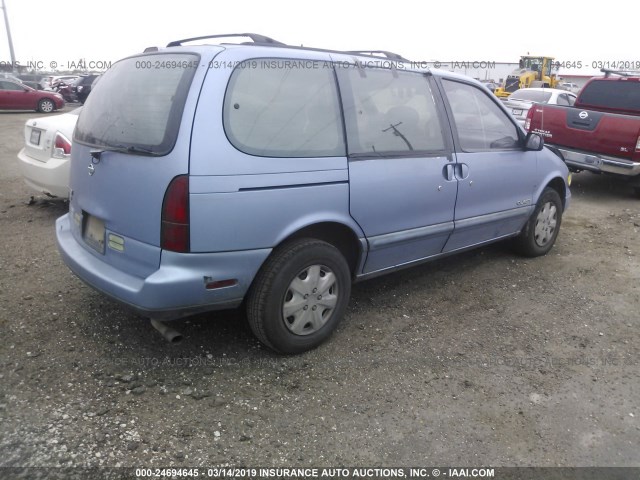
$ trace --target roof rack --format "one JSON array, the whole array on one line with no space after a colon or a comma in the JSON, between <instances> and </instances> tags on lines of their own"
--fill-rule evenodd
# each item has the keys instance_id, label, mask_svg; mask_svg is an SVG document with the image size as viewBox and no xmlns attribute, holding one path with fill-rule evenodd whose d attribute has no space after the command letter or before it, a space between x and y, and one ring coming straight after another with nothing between
<instances>
[{"instance_id":1,"label":"roof rack","mask_svg":"<svg viewBox=\"0 0 640 480\"><path fill-rule=\"evenodd\" d=\"M379 56L381 55L387 58L404 62L409 62L409 60L396 53L388 51L382 50L354 50L350 51L346 51L342 53L362 55Z\"/></svg>"},{"instance_id":2,"label":"roof rack","mask_svg":"<svg viewBox=\"0 0 640 480\"><path fill-rule=\"evenodd\" d=\"M287 45L270 37L253 33L238 33L234 34L223 34L202 36L172 41L166 47L182 46L183 43L200 40L218 38L241 37L246 37L252 40L253 44L266 46L268 45L293 49L299 49L313 51L370 56L378 58L383 57L393 60L404 62L411 62L397 53L383 50L356 50L342 51L309 47ZM157 51L157 47L149 47L144 51ZM240 44L246 44L250 42L243 42Z\"/></svg>"},{"instance_id":3,"label":"roof rack","mask_svg":"<svg viewBox=\"0 0 640 480\"><path fill-rule=\"evenodd\" d=\"M605 78L607 78L611 75L619 75L625 77L636 76L640 76L640 71L621 71L609 69L602 68L600 71L604 73L605 73Z\"/></svg>"},{"instance_id":4,"label":"roof rack","mask_svg":"<svg viewBox=\"0 0 640 480\"><path fill-rule=\"evenodd\" d=\"M255 43L259 44L286 45L283 43L266 36L258 34L252 33L239 33L237 34L230 34L210 35L190 38L173 41L168 44L167 47L181 46L185 42L189 42L199 40L217 38L242 37L247 37L251 39Z\"/></svg>"}]
</instances>

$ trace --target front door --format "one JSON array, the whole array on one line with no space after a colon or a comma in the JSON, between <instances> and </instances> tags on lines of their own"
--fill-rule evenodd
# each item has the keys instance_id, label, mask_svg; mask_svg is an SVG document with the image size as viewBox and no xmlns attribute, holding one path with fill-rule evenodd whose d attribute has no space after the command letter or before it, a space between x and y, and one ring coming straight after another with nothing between
<instances>
[{"instance_id":1,"label":"front door","mask_svg":"<svg viewBox=\"0 0 640 480\"><path fill-rule=\"evenodd\" d=\"M456 173L459 181L457 202L455 212L455 229L443 251L448 252L507 236L520 230L531 213L533 192L536 185L537 151L524 151L523 142L514 120L491 98L491 94L472 84L450 80L443 80L442 84L448 104L456 143Z\"/></svg>"}]
</instances>

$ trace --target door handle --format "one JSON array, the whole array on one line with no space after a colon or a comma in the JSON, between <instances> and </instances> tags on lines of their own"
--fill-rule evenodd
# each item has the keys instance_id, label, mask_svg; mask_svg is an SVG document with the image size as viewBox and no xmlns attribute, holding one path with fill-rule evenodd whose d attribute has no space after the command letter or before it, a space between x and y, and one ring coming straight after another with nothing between
<instances>
[{"instance_id":1,"label":"door handle","mask_svg":"<svg viewBox=\"0 0 640 480\"><path fill-rule=\"evenodd\" d=\"M467 164L461 163L459 163L455 165L455 169L456 177L460 180L466 179L469 175L469 168Z\"/></svg>"},{"instance_id":2,"label":"door handle","mask_svg":"<svg viewBox=\"0 0 640 480\"><path fill-rule=\"evenodd\" d=\"M451 181L454 180L455 171L454 168L454 164L450 163L443 167L443 176L447 181Z\"/></svg>"}]
</instances>

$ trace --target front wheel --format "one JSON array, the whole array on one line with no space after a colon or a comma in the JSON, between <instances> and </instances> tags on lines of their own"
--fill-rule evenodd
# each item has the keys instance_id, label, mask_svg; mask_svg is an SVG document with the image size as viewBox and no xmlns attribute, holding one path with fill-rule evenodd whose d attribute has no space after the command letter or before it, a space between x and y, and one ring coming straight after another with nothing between
<instances>
[{"instance_id":1,"label":"front wheel","mask_svg":"<svg viewBox=\"0 0 640 480\"><path fill-rule=\"evenodd\" d=\"M260 270L249 292L247 304L247 316L253 332L262 343L279 353L296 354L315 348L327 339L336 328L343 315L349 300L351 288L350 269L344 257L338 249L323 241L312 239L301 239L286 244L276 250Z\"/></svg>"},{"instance_id":2,"label":"front wheel","mask_svg":"<svg viewBox=\"0 0 640 480\"><path fill-rule=\"evenodd\" d=\"M42 113L50 113L55 109L55 105L53 101L49 99L43 99L39 101L38 106L38 111Z\"/></svg>"},{"instance_id":3,"label":"front wheel","mask_svg":"<svg viewBox=\"0 0 640 480\"><path fill-rule=\"evenodd\" d=\"M520 234L514 241L514 245L517 251L524 256L533 257L544 255L552 248L558 235L561 223L563 206L559 195L556 190L546 187L539 200L533 213Z\"/></svg>"}]
</instances>

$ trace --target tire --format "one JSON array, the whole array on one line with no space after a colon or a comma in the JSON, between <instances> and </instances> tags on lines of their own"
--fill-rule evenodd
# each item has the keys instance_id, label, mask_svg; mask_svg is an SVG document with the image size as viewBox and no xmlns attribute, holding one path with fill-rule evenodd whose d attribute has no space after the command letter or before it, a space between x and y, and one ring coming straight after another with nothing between
<instances>
[{"instance_id":1,"label":"tire","mask_svg":"<svg viewBox=\"0 0 640 480\"><path fill-rule=\"evenodd\" d=\"M342 318L350 297L351 285L351 273L346 260L339 250L332 245L316 239L299 239L283 245L274 251L257 274L248 295L247 306L247 315L251 329L259 340L270 349L283 354L296 354L315 348L326 340L333 332Z\"/></svg>"},{"instance_id":2,"label":"tire","mask_svg":"<svg viewBox=\"0 0 640 480\"><path fill-rule=\"evenodd\" d=\"M46 98L42 99L38 102L38 111L42 113L50 113L54 111L55 109L55 105L53 101L49 99Z\"/></svg>"},{"instance_id":3,"label":"tire","mask_svg":"<svg viewBox=\"0 0 640 480\"><path fill-rule=\"evenodd\" d=\"M544 255L550 251L554 244L558 235L561 223L563 206L559 195L556 190L548 187L544 189L534 211L521 232L514 242L514 246L517 252L528 257L535 257Z\"/></svg>"}]
</instances>

